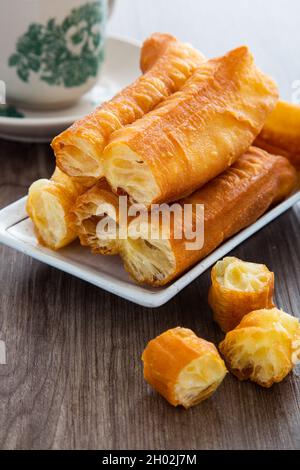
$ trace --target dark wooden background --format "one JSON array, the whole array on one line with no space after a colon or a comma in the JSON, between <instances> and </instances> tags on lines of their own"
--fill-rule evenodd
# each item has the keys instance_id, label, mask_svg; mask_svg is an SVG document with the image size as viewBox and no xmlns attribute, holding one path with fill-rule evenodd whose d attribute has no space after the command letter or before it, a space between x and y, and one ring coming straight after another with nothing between
<instances>
[{"instance_id":1,"label":"dark wooden background","mask_svg":"<svg viewBox=\"0 0 300 470\"><path fill-rule=\"evenodd\" d=\"M166 329L179 325L191 328L201 336L216 343L222 339L222 334L212 321L207 302L209 272L205 273L165 306L152 310L136 306L86 283L31 259L0 244L0 339L6 341L7 365L0 365L0 449L7 449L88 449L291 449L300 448L300 383L299 368L280 384L267 391L251 383L241 383L229 374L215 395L190 411L173 408L148 387L143 380L140 356L147 341ZM300 36L291 40L289 59L282 54L289 41L278 25L290 22L289 34L295 32L295 11L286 12L287 4L296 8L296 1L265 1L270 7L269 11L255 10L261 2L174 0L119 0L110 27L111 32L141 38L153 30L168 30L201 47L203 28L207 36L204 52L221 53L237 33L239 45L242 28L239 19L244 22L244 37L253 42L260 59L285 86L282 92L287 96L291 81L300 77L299 68L291 54L300 44ZM247 260L266 263L276 274L276 304L286 311L300 316L300 208L299 204L236 249L233 254ZM33 180L50 175L55 163L47 145L23 144L0 140L0 208L23 196ZM266 35L261 14L269 26L269 38L277 38L275 44L261 41ZM281 75L277 63L283 58ZM208 42L216 37L216 43ZM234 6L240 5L238 12Z\"/></svg>"}]
</instances>

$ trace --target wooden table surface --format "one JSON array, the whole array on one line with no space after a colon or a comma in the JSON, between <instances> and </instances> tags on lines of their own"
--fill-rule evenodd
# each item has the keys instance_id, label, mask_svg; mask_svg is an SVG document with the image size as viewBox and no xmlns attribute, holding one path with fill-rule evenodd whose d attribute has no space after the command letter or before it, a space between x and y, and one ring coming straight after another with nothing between
<instances>
[{"instance_id":1,"label":"wooden table surface","mask_svg":"<svg viewBox=\"0 0 300 470\"><path fill-rule=\"evenodd\" d=\"M141 353L147 341L166 329L179 325L191 328L203 337L216 343L222 339L222 333L212 321L207 299L209 272L205 273L165 306L153 310L136 306L73 277L51 268L4 246L0 246L0 339L6 342L7 365L0 365L0 449L35 449L42 448L65 449L231 449L300 449L300 378L298 369L280 384L267 391L251 383L241 383L231 375L227 376L217 393L211 399L188 411L174 409L148 387L142 378ZM260 65L278 79L283 97L290 99L294 80L300 79L298 55L300 40L298 29L299 1L253 1L143 0L119 0L109 27L110 32L141 39L154 30L169 31L193 43L208 55L220 54L238 44L249 43ZM276 274L276 304L284 310L300 316L300 206L290 210L239 247L233 254L247 260L266 263ZM0 140L0 208L23 196L33 180L50 175L55 163L48 145L22 144Z\"/></svg>"}]
</instances>

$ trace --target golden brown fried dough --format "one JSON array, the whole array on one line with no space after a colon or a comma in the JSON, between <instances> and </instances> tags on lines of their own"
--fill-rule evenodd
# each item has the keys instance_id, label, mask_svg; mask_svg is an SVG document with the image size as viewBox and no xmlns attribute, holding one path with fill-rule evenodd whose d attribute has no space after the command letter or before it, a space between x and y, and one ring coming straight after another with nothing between
<instances>
[{"instance_id":1,"label":"golden brown fried dough","mask_svg":"<svg viewBox=\"0 0 300 470\"><path fill-rule=\"evenodd\" d=\"M254 310L273 307L274 275L265 265L261 264L246 262L234 257L227 257L216 263L211 272L211 286L209 292L209 303L213 311L214 319L219 325L224 332L230 331L239 324L244 315Z\"/></svg>"},{"instance_id":2,"label":"golden brown fried dough","mask_svg":"<svg viewBox=\"0 0 300 470\"><path fill-rule=\"evenodd\" d=\"M76 123L54 139L53 145L57 158L57 162L60 167L71 175L70 179L61 170L57 169L50 181L44 179L34 183L31 187L27 206L28 212L36 227L36 232L40 242L49 247L55 249L61 248L71 242L75 237L75 231L68 225L67 216L68 212L75 203L77 197L94 184L96 179L102 175L101 164L98 157L102 154L103 147L111 132L125 124L138 118L179 87L203 59L203 56L192 48L181 43L171 36L157 33L146 40L141 52L141 63L144 73L158 61L159 62L152 72L140 78L132 85L118 95L110 102L100 106L93 114Z\"/></svg>"},{"instance_id":3,"label":"golden brown fried dough","mask_svg":"<svg viewBox=\"0 0 300 470\"><path fill-rule=\"evenodd\" d=\"M163 396L168 402L174 406L182 405L186 408L193 406L210 397L221 383L227 372L225 365L216 348L213 344L201 338L197 337L193 331L185 328L177 327L163 333L149 342L143 353L142 358L144 365L144 377L147 382Z\"/></svg>"},{"instance_id":4,"label":"golden brown fried dough","mask_svg":"<svg viewBox=\"0 0 300 470\"><path fill-rule=\"evenodd\" d=\"M111 134L118 129L139 119L182 86L204 59L202 55L190 46L177 41L171 36L157 34L145 43L146 57L144 61L144 47L141 53L141 62L143 69L150 65L150 70L140 77L131 85L126 88L109 101L101 105L91 114L76 122L52 141L52 145L57 161L57 165L67 174L71 176L94 178L94 182L103 176L102 154ZM154 48L156 61L150 58L151 47Z\"/></svg>"},{"instance_id":5,"label":"golden brown fried dough","mask_svg":"<svg viewBox=\"0 0 300 470\"><path fill-rule=\"evenodd\" d=\"M247 150L260 131L268 115L273 109L277 101L278 95L277 87L272 80L257 69L251 54L245 46L230 52L222 57L203 62L180 91L167 99L157 108L134 123L112 134L110 143L104 151L104 168L106 177L115 192L120 188L130 196L132 201L146 204L175 201L191 193L226 169Z\"/></svg>"},{"instance_id":6,"label":"golden brown fried dough","mask_svg":"<svg viewBox=\"0 0 300 470\"><path fill-rule=\"evenodd\" d=\"M297 180L297 175L295 170L286 158L269 154L260 149L252 147L248 152L238 159L234 165L190 196L179 201L182 208L186 204L191 204L193 211L193 231L196 226L197 204L204 205L204 243L202 247L195 249L188 249L186 244L194 240L180 239L175 239L173 225L168 239L164 238L164 233L163 227L159 226L160 232L151 226L151 220L146 223L140 224L139 218L133 220L129 225L128 231L129 235L127 240L122 241L121 253L126 269L137 282L157 286L164 285L177 277L197 262L205 257L226 240L244 228L252 224L272 205L285 198L295 187ZM151 232L158 234L156 238L151 237ZM136 234L134 240L130 233Z\"/></svg>"},{"instance_id":7,"label":"golden brown fried dough","mask_svg":"<svg viewBox=\"0 0 300 470\"><path fill-rule=\"evenodd\" d=\"M255 144L256 145L274 154L282 155L289 159L296 169L300 171L300 106L283 101L279 101L274 110L268 117L261 132L257 138Z\"/></svg>"}]
</instances>

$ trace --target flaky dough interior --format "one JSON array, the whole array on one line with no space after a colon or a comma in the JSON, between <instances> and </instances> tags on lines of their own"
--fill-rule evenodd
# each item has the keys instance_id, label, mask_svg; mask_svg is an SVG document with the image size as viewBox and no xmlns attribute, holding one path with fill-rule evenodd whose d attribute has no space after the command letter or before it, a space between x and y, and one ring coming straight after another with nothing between
<instances>
[{"instance_id":1,"label":"flaky dough interior","mask_svg":"<svg viewBox=\"0 0 300 470\"><path fill-rule=\"evenodd\" d=\"M141 160L141 158L125 144L124 144L108 154L104 163L104 166L107 178L116 192L119 188L130 195L133 203L137 201L148 206L149 204L159 196L160 192L159 188L147 163Z\"/></svg>"},{"instance_id":2,"label":"flaky dough interior","mask_svg":"<svg viewBox=\"0 0 300 470\"><path fill-rule=\"evenodd\" d=\"M243 261L234 257L227 257L216 264L217 280L222 286L228 289L246 292L258 292L264 289L264 287L268 284L271 274L264 265Z\"/></svg>"},{"instance_id":3,"label":"flaky dough interior","mask_svg":"<svg viewBox=\"0 0 300 470\"><path fill-rule=\"evenodd\" d=\"M226 373L226 369L222 365L222 361L216 361L216 357L210 354L205 355L193 360L180 372L175 388L175 394L177 401L187 408L193 406L212 395L213 393L222 381Z\"/></svg>"},{"instance_id":4,"label":"flaky dough interior","mask_svg":"<svg viewBox=\"0 0 300 470\"><path fill-rule=\"evenodd\" d=\"M142 283L151 281L152 282L165 279L174 271L176 263L169 240L157 240L142 238L135 239L128 238L122 242L122 248L123 260L127 270L134 275L135 279Z\"/></svg>"}]
</instances>

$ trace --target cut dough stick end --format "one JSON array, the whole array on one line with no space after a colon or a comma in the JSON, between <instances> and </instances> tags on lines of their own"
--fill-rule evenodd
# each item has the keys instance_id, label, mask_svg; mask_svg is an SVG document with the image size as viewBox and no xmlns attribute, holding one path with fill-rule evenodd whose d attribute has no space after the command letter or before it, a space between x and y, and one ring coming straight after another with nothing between
<instances>
[{"instance_id":1,"label":"cut dough stick end","mask_svg":"<svg viewBox=\"0 0 300 470\"><path fill-rule=\"evenodd\" d=\"M26 208L29 216L32 220L34 224L36 234L40 243L54 250L60 249L73 241L76 237L76 233L73 231L68 222L66 214L68 214L70 207L73 201L67 192L65 192L61 186L52 181L46 180L39 180L32 184L29 190L29 194Z\"/></svg>"},{"instance_id":2,"label":"cut dough stick end","mask_svg":"<svg viewBox=\"0 0 300 470\"><path fill-rule=\"evenodd\" d=\"M129 195L132 203L138 202L148 207L160 196L160 190L148 164L144 161L133 151L125 144L114 144L113 142L105 148L104 157L104 172L108 181L115 192L121 191Z\"/></svg>"},{"instance_id":3,"label":"cut dough stick end","mask_svg":"<svg viewBox=\"0 0 300 470\"><path fill-rule=\"evenodd\" d=\"M57 166L66 174L72 177L83 178L90 183L90 187L94 182L98 180L103 176L102 153L102 145L97 146L91 143L86 139L80 138L70 132L70 130L66 130L70 135L63 140L63 134L60 135L52 141L52 147L56 156Z\"/></svg>"},{"instance_id":4,"label":"cut dough stick end","mask_svg":"<svg viewBox=\"0 0 300 470\"><path fill-rule=\"evenodd\" d=\"M69 218L71 226L78 236L82 245L90 248L94 254L114 255L119 253L118 228L116 209L116 203L110 202L108 198L118 198L111 194L107 195L107 190L102 191L100 188L94 187L80 198L79 197L76 204L70 213ZM115 228L115 233L111 233L111 227Z\"/></svg>"},{"instance_id":5,"label":"cut dough stick end","mask_svg":"<svg viewBox=\"0 0 300 470\"><path fill-rule=\"evenodd\" d=\"M147 221L138 217L130 222L128 229L128 237L121 242L120 251L124 264L125 268L136 281L141 284L149 284L155 286L160 286L166 284L174 272L176 267L176 260L172 248L171 243L167 236L164 236L164 232L162 227L159 222L159 226L150 219Z\"/></svg>"},{"instance_id":6,"label":"cut dough stick end","mask_svg":"<svg viewBox=\"0 0 300 470\"><path fill-rule=\"evenodd\" d=\"M198 404L211 396L219 386L223 380L226 374L226 369L223 362L216 360L215 355L208 354L190 362L179 374L175 388L175 398L177 402L187 409Z\"/></svg>"},{"instance_id":7,"label":"cut dough stick end","mask_svg":"<svg viewBox=\"0 0 300 470\"><path fill-rule=\"evenodd\" d=\"M149 284L155 286L164 285L169 277L174 271L176 263L170 244L169 240L153 240L141 238L135 239L128 238L122 241L120 251L124 264L125 268L135 281L141 284Z\"/></svg>"}]
</instances>

